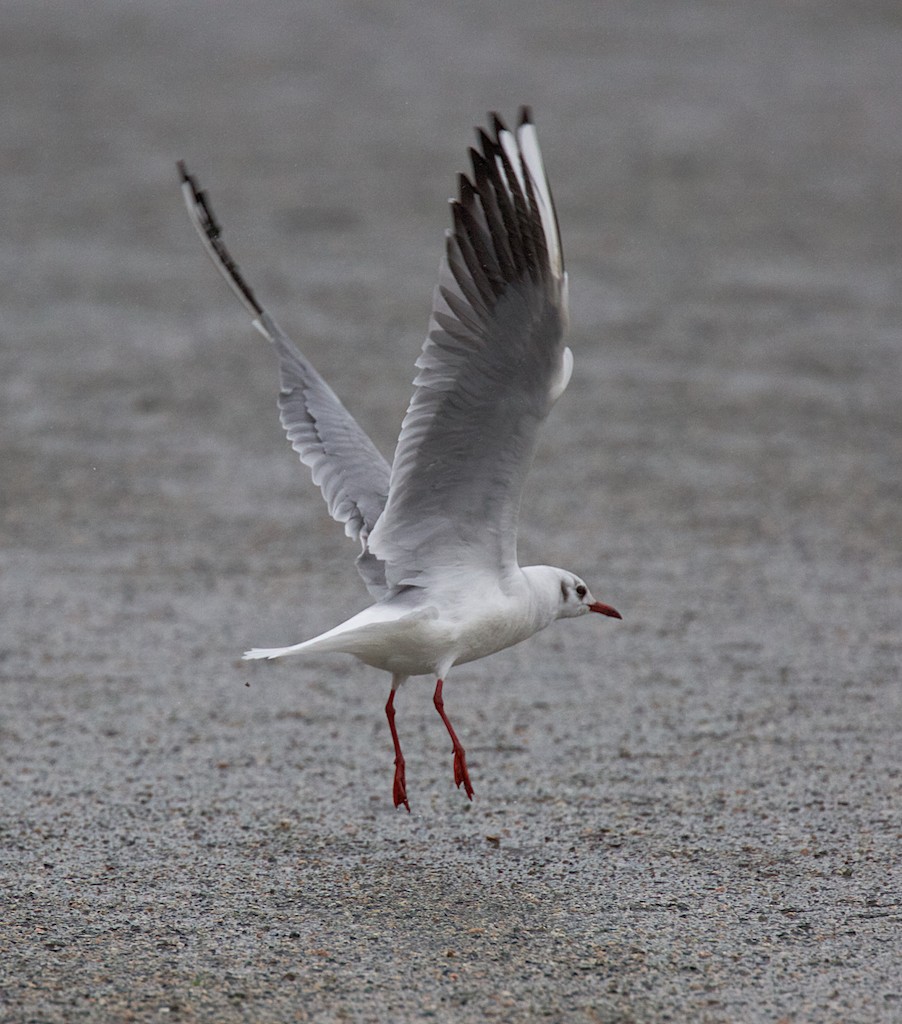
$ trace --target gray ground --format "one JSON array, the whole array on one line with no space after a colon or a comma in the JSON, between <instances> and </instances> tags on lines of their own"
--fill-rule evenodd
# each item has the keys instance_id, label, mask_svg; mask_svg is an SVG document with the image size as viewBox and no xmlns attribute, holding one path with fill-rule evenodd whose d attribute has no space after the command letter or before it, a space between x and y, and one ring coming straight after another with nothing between
<instances>
[{"instance_id":1,"label":"gray ground","mask_svg":"<svg viewBox=\"0 0 902 1024\"><path fill-rule=\"evenodd\" d=\"M671 0L462 3L214 0L41 4L4 3L0 39L2 394L0 1016L5 1021L881 1022L902 1020L900 755L902 608L902 16L898 2ZM244 647L302 640L366 604L348 546L279 433L271 356L205 260L181 206L173 162L183 156L210 189L236 253L261 294L389 454L425 326L450 193L474 124L493 106L512 116L519 102L532 102L557 195L571 277L576 375L544 432L524 511L522 557L571 566L626 619L561 623L523 646L452 674L445 699L470 753L476 803L452 788L450 747L422 679L398 698L413 814L392 809L386 676L341 658L243 665Z\"/></svg>"}]
</instances>

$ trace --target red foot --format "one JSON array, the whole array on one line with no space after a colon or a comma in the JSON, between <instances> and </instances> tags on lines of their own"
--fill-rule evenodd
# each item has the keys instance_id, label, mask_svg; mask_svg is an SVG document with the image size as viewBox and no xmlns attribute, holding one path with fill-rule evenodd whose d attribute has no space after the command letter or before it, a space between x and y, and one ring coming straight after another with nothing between
<instances>
[{"instance_id":1,"label":"red foot","mask_svg":"<svg viewBox=\"0 0 902 1024\"><path fill-rule=\"evenodd\" d=\"M410 809L406 791L405 764L403 757L395 760L395 770L393 786L393 794L394 806L397 807L403 804L410 813Z\"/></svg>"},{"instance_id":2,"label":"red foot","mask_svg":"<svg viewBox=\"0 0 902 1024\"><path fill-rule=\"evenodd\" d=\"M402 752L394 721L395 713L393 705L396 690L392 689L385 708L389 724L395 751L395 769L393 785L393 799L395 808L403 804L409 813L410 809L406 791L406 783L405 762Z\"/></svg>"},{"instance_id":3,"label":"red foot","mask_svg":"<svg viewBox=\"0 0 902 1024\"><path fill-rule=\"evenodd\" d=\"M472 801L474 793L467 769L465 751L444 711L444 704L442 696L443 680L438 678L434 694L434 704L447 729L452 741L454 757L453 767L455 784L459 787L463 784L467 796Z\"/></svg>"}]
</instances>

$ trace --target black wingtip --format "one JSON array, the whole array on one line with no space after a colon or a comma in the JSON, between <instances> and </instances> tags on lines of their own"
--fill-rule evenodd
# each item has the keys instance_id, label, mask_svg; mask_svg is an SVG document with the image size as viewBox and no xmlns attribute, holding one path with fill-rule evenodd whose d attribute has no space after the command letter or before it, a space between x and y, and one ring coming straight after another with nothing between
<instances>
[{"instance_id":1,"label":"black wingtip","mask_svg":"<svg viewBox=\"0 0 902 1024\"><path fill-rule=\"evenodd\" d=\"M221 228L215 217L207 194L200 187L197 181L188 171L184 161L178 160L176 164L184 190L187 185L186 200L191 218L201 236L214 263L249 310L258 318L263 315L264 311L221 238Z\"/></svg>"},{"instance_id":2,"label":"black wingtip","mask_svg":"<svg viewBox=\"0 0 902 1024\"><path fill-rule=\"evenodd\" d=\"M180 175L183 186L187 185L190 190L193 201L203 220L205 232L211 239L220 235L221 228L213 212L208 195L200 186L196 178L188 172L185 162L179 159L176 165Z\"/></svg>"},{"instance_id":3,"label":"black wingtip","mask_svg":"<svg viewBox=\"0 0 902 1024\"><path fill-rule=\"evenodd\" d=\"M489 163L486 157L476 149L471 147L469 153L473 175L473 181L477 187L477 191L482 187L482 183L489 177Z\"/></svg>"},{"instance_id":4,"label":"black wingtip","mask_svg":"<svg viewBox=\"0 0 902 1024\"><path fill-rule=\"evenodd\" d=\"M474 176L476 176L476 168L485 164L485 158L481 152L473 147L468 147L468 155L470 159L471 165L474 170Z\"/></svg>"},{"instance_id":5,"label":"black wingtip","mask_svg":"<svg viewBox=\"0 0 902 1024\"><path fill-rule=\"evenodd\" d=\"M477 128L477 136L483 155L487 160L491 159L492 155L497 152L498 144L483 128Z\"/></svg>"},{"instance_id":6,"label":"black wingtip","mask_svg":"<svg viewBox=\"0 0 902 1024\"><path fill-rule=\"evenodd\" d=\"M476 132L484 153L488 152L486 146L494 147L499 144L499 136L501 132L509 130L505 122L496 111L490 111L486 117L494 134L492 139L484 129L477 127ZM517 128L526 125L534 125L532 107L527 104L522 104L519 109L517 119Z\"/></svg>"},{"instance_id":7,"label":"black wingtip","mask_svg":"<svg viewBox=\"0 0 902 1024\"><path fill-rule=\"evenodd\" d=\"M501 132L508 131L506 124L497 112L490 111L488 117L491 122L496 141L498 140Z\"/></svg>"},{"instance_id":8,"label":"black wingtip","mask_svg":"<svg viewBox=\"0 0 902 1024\"><path fill-rule=\"evenodd\" d=\"M458 185L459 201L462 205L471 206L475 202L476 190L473 184L463 172L458 175Z\"/></svg>"}]
</instances>

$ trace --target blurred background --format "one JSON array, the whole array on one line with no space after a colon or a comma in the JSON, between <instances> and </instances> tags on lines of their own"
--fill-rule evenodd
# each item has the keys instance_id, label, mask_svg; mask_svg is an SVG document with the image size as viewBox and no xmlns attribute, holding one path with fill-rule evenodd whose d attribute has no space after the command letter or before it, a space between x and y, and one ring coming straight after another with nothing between
<instances>
[{"instance_id":1,"label":"blurred background","mask_svg":"<svg viewBox=\"0 0 902 1024\"><path fill-rule=\"evenodd\" d=\"M653 0L470 3L86 0L81 4L8 2L0 15L0 686L4 816L0 847L8 905L0 995L12 1019L286 1019L623 1020L898 1020L900 657L902 645L902 12L895 1ZM521 559L570 566L626 621L561 626L502 656L456 671L445 700L469 753L478 799L471 811L452 786L446 740L423 683L411 682L398 699L414 815L391 812L391 748L382 710L389 679L343 658L248 667L237 659L246 646L291 643L330 626L367 603L347 545L277 425L274 360L206 259L183 210L174 163L183 158L208 190L233 252L260 296L390 458L425 329L456 175L488 109L512 120L531 103L556 199L570 277L575 376L543 432L522 515Z\"/></svg>"}]
</instances>

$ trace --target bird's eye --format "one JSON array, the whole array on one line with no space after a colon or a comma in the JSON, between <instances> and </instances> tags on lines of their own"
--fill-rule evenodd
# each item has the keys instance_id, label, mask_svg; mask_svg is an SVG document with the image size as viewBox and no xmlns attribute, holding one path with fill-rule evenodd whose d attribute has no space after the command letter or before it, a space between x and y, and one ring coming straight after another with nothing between
<instances>
[{"instance_id":1,"label":"bird's eye","mask_svg":"<svg viewBox=\"0 0 902 1024\"><path fill-rule=\"evenodd\" d=\"M583 598L587 595L588 591L586 586L580 583L576 588L576 593L578 597Z\"/></svg>"}]
</instances>

